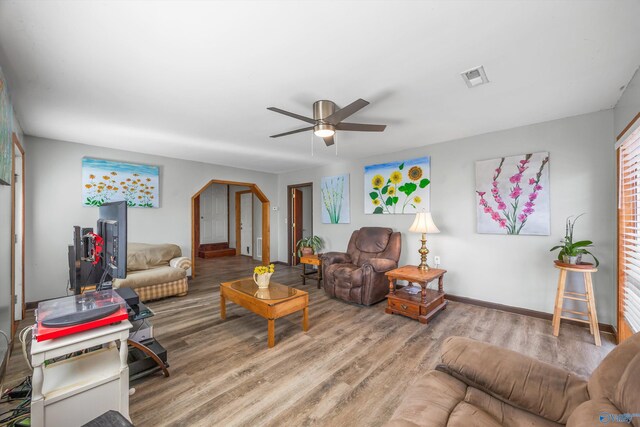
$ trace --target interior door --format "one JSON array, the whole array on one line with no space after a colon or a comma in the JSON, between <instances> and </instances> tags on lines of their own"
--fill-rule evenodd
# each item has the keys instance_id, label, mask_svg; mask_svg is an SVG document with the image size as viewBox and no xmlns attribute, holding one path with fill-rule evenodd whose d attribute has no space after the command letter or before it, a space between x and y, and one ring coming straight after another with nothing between
<instances>
[{"instance_id":1,"label":"interior door","mask_svg":"<svg viewBox=\"0 0 640 427\"><path fill-rule=\"evenodd\" d=\"M200 244L228 242L228 209L227 186L219 184L213 184L200 195Z\"/></svg>"},{"instance_id":2,"label":"interior door","mask_svg":"<svg viewBox=\"0 0 640 427\"><path fill-rule=\"evenodd\" d=\"M252 244L253 236L253 193L243 193L240 197L240 207L241 211L240 215L241 219L240 225L241 231L241 243L240 241L241 254L251 256L253 256Z\"/></svg>"},{"instance_id":3,"label":"interior door","mask_svg":"<svg viewBox=\"0 0 640 427\"><path fill-rule=\"evenodd\" d=\"M292 191L292 204L291 202L292 210L291 219L292 234L292 245L293 250L292 257L292 265L297 265L299 262L297 247L297 243L303 236L303 192L294 188Z\"/></svg>"},{"instance_id":4,"label":"interior door","mask_svg":"<svg viewBox=\"0 0 640 427\"><path fill-rule=\"evenodd\" d=\"M22 222L23 214L23 187L22 164L22 157L18 156L14 157L15 165L15 172L14 179L15 191L14 195L15 217L15 236L14 240L15 248L14 256L15 272L15 293L16 297L15 302L15 320L22 320L22 316L23 296L22 292L23 288L22 264L23 226Z\"/></svg>"}]
</instances>

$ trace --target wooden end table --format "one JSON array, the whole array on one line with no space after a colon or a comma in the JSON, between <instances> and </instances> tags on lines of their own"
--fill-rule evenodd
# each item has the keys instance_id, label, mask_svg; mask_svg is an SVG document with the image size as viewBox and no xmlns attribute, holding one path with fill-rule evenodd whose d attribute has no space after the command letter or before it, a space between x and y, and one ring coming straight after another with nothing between
<instances>
[{"instance_id":1,"label":"wooden end table","mask_svg":"<svg viewBox=\"0 0 640 427\"><path fill-rule=\"evenodd\" d=\"M318 255L314 254L313 255L301 256L300 261L303 265L303 272L301 276L303 285L307 284L306 283L306 279L312 279L317 281L317 288L320 289L320 285L322 280L322 263L321 259ZM317 271L313 271L307 272L307 265L313 265L317 267Z\"/></svg>"},{"instance_id":2,"label":"wooden end table","mask_svg":"<svg viewBox=\"0 0 640 427\"><path fill-rule=\"evenodd\" d=\"M275 347L275 320L298 311L302 311L303 317L302 327L305 333L308 329L308 293L288 286L271 281L268 289L259 289L251 277L234 281L221 283L220 290L220 315L222 319L226 319L226 300L233 302L268 320L268 348Z\"/></svg>"},{"instance_id":3,"label":"wooden end table","mask_svg":"<svg viewBox=\"0 0 640 427\"><path fill-rule=\"evenodd\" d=\"M426 271L422 271L415 266L404 266L385 273L389 280L389 294L387 295L388 305L385 311L388 314L400 314L411 318L417 320L421 323L426 324L439 312L445 309L447 304L443 287L443 280L446 270L432 268ZM396 280L405 280L409 282L409 286L396 291L395 284ZM438 278L438 291L427 289L428 283ZM421 292L414 294L407 291L412 288L414 283L420 284Z\"/></svg>"}]
</instances>

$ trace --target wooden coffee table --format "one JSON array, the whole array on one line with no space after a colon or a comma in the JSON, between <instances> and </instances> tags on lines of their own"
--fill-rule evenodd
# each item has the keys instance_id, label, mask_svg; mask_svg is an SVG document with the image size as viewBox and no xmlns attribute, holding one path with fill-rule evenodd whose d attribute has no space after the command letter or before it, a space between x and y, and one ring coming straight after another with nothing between
<instances>
[{"instance_id":1,"label":"wooden coffee table","mask_svg":"<svg viewBox=\"0 0 640 427\"><path fill-rule=\"evenodd\" d=\"M305 333L308 329L308 293L288 286L271 281L268 289L259 289L251 277L233 281L220 283L220 315L223 321L226 317L226 300L233 302L268 320L268 348L275 346L275 321L274 320L302 310L303 318L302 326Z\"/></svg>"},{"instance_id":2,"label":"wooden coffee table","mask_svg":"<svg viewBox=\"0 0 640 427\"><path fill-rule=\"evenodd\" d=\"M443 280L446 270L432 268L426 271L423 271L414 266L407 265L390 271L386 273L390 283L389 288L389 294L387 295L388 305L384 312L391 314L400 314L417 320L421 323L426 324L440 311L445 309L447 304L443 287ZM416 283L420 285L420 292L413 294L408 291L414 286L409 286L396 291L395 286L395 280L407 280L409 284ZM438 290L427 289L428 283L438 278Z\"/></svg>"}]
</instances>

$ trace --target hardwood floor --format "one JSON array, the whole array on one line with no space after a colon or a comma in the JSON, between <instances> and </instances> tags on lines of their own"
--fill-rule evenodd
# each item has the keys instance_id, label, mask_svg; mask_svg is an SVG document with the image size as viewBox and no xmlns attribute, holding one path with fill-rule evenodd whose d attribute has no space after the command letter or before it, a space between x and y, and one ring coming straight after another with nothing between
<instances>
[{"instance_id":1,"label":"hardwood floor","mask_svg":"<svg viewBox=\"0 0 640 427\"><path fill-rule=\"evenodd\" d=\"M245 426L352 425L380 426L387 421L406 392L406 384L437 364L442 342L447 336L462 335L510 348L587 376L614 346L611 334L603 334L603 347L595 347L587 328L563 324L559 338L553 337L551 321L453 302L427 326L402 316L384 314L385 302L371 307L361 307L328 298L311 280L302 288L299 269L277 265L273 280L303 289L310 293L309 332L303 333L300 312L276 321L276 347L267 349L267 321L236 305L227 303L227 321L220 320L219 282L251 275L254 262L245 256L199 260L198 277L190 282L189 296L149 303L157 315L152 319L156 337L169 352L171 378L163 378L160 374L131 383L136 390L130 401L130 414L135 426ZM10 361L6 383L19 382L28 372L17 345Z\"/></svg>"}]
</instances>

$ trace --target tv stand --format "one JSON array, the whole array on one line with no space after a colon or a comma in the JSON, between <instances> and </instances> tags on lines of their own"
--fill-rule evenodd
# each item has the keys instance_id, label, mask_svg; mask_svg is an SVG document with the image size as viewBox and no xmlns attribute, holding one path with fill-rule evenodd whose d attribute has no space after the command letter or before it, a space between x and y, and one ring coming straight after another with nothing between
<instances>
[{"instance_id":1,"label":"tv stand","mask_svg":"<svg viewBox=\"0 0 640 427\"><path fill-rule=\"evenodd\" d=\"M128 345L131 347L129 360L130 368L130 380L135 380L162 370L164 377L169 377L170 374L168 369L169 365L167 361L167 352L152 336L142 341L131 339L128 340ZM130 308L129 315L129 320L133 322L148 319L156 314L143 303L139 302Z\"/></svg>"}]
</instances>

